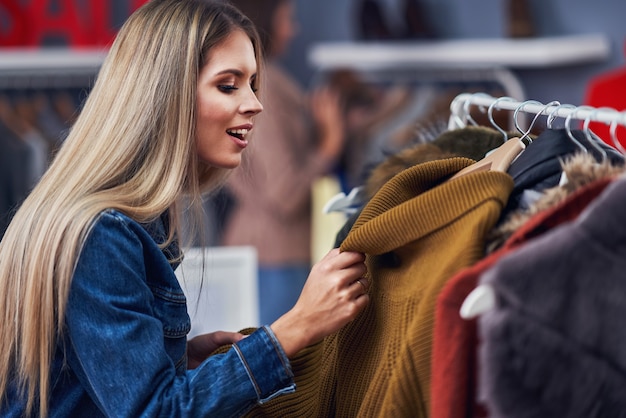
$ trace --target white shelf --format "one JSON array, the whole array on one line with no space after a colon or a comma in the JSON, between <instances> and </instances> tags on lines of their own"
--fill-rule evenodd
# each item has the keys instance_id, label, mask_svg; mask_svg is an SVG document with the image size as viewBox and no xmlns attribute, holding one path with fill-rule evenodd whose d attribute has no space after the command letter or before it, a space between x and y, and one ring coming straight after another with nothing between
<instances>
[{"instance_id":1,"label":"white shelf","mask_svg":"<svg viewBox=\"0 0 626 418\"><path fill-rule=\"evenodd\" d=\"M0 50L0 72L42 72L46 73L74 71L91 71L100 67L107 51L102 49L78 49L56 48L24 49L14 49L6 48Z\"/></svg>"},{"instance_id":2,"label":"white shelf","mask_svg":"<svg viewBox=\"0 0 626 418\"><path fill-rule=\"evenodd\" d=\"M309 59L313 66L322 71L345 67L364 70L439 68L471 68L504 67L512 69L529 68L541 68L590 63L606 60L610 53L610 43L607 37L601 34L584 34L567 36L520 39L477 39L426 41L384 42L335 42L315 44L309 52Z\"/></svg>"},{"instance_id":3,"label":"white shelf","mask_svg":"<svg viewBox=\"0 0 626 418\"><path fill-rule=\"evenodd\" d=\"M67 87L82 87L90 84L95 77L108 51L104 49L35 48L0 48L0 88Z\"/></svg>"}]
</instances>

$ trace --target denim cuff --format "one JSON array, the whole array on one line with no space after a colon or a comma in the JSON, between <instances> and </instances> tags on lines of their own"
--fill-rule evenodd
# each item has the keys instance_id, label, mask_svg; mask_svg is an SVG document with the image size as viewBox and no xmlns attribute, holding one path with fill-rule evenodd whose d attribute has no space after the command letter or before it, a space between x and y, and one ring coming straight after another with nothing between
<instances>
[{"instance_id":1,"label":"denim cuff","mask_svg":"<svg viewBox=\"0 0 626 418\"><path fill-rule=\"evenodd\" d=\"M263 326L246 338L233 345L246 370L252 384L257 394L258 402L262 404L279 395L295 392L295 381L289 360L276 337L269 327Z\"/></svg>"}]
</instances>

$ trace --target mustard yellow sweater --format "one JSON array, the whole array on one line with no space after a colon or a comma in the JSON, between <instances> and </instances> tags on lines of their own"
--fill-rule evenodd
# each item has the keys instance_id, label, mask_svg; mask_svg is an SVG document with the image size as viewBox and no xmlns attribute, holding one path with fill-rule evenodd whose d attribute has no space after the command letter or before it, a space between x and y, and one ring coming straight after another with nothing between
<instances>
[{"instance_id":1,"label":"mustard yellow sweater","mask_svg":"<svg viewBox=\"0 0 626 418\"><path fill-rule=\"evenodd\" d=\"M472 173L449 182L444 180L474 161L464 158L453 158L425 163L406 169L387 182L366 206L342 245L341 250L364 252L372 285L370 290L371 302L356 320L318 344L303 351L292 361L297 387L296 393L281 397L251 411L249 416L372 417L428 417L431 350L436 298L447 279L459 270L483 258L486 233L495 225L513 187L513 180L505 173L488 171Z\"/></svg>"}]
</instances>

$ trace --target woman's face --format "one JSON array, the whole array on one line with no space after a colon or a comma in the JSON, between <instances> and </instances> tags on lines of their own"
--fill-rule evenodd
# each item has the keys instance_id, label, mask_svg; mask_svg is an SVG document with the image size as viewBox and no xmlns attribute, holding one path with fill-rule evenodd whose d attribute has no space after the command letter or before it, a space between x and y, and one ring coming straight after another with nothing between
<instances>
[{"instance_id":1,"label":"woman's face","mask_svg":"<svg viewBox=\"0 0 626 418\"><path fill-rule=\"evenodd\" d=\"M253 127L253 117L264 109L257 98L253 88L257 73L257 68L253 46L248 36L242 30L237 30L210 51L207 61L200 73L198 83L196 140L199 159L205 163L220 168L235 168L240 164L242 152L248 144L247 138Z\"/></svg>"}]
</instances>

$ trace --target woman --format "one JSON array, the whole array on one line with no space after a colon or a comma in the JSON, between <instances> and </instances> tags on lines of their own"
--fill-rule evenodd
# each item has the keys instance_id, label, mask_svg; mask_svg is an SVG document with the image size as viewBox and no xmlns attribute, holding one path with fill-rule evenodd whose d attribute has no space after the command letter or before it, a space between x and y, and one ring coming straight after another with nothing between
<instances>
[{"instance_id":1,"label":"woman","mask_svg":"<svg viewBox=\"0 0 626 418\"><path fill-rule=\"evenodd\" d=\"M133 14L121 29L78 120L44 177L19 209L0 244L0 334L0 416L239 416L258 403L295 389L288 358L354 319L368 301L363 254L331 252L313 268L299 301L284 316L246 337L239 333L217 332L185 341L190 325L184 296L172 270L181 257L177 244L177 200L200 201L200 191L215 189L229 170L239 165L255 116L263 109L255 93L261 74L259 40L251 22L231 6L204 0L153 0ZM226 354L210 355L218 346L233 344Z\"/></svg>"},{"instance_id":2,"label":"woman","mask_svg":"<svg viewBox=\"0 0 626 418\"><path fill-rule=\"evenodd\" d=\"M255 23L259 31L267 59L266 76L268 88L263 97L266 111L257 120L254 136L264 146L253 149L254 157L227 183L235 201L235 208L228 216L223 241L223 245L253 245L258 251L260 317L262 322L271 322L284 313L297 299L311 266L311 189L314 181L334 168L342 151L344 142L344 126L338 93L327 88L316 90L310 100L302 89L280 65L278 60L285 52L297 29L294 19L295 7L293 0L229 0Z\"/></svg>"}]
</instances>

